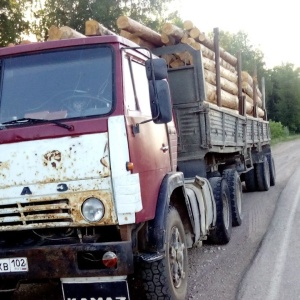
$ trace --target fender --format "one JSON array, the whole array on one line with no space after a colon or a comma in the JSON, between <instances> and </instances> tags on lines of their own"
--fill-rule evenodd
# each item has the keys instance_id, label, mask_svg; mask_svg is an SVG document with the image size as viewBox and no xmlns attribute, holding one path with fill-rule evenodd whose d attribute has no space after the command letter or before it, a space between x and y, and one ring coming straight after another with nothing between
<instances>
[{"instance_id":1,"label":"fender","mask_svg":"<svg viewBox=\"0 0 300 300\"><path fill-rule=\"evenodd\" d=\"M184 177L182 172L173 172L167 174L164 178L161 185L156 208L155 219L148 221L148 249L152 251L159 252L164 252L165 248L165 234L166 222L170 200L171 193L178 187L182 187L184 197L187 198L184 188Z\"/></svg>"}]
</instances>

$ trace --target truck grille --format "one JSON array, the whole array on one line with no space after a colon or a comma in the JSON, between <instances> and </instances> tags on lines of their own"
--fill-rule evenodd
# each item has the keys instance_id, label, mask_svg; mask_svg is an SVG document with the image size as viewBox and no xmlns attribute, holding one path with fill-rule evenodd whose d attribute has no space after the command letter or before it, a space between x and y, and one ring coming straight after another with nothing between
<instances>
[{"instance_id":1,"label":"truck grille","mask_svg":"<svg viewBox=\"0 0 300 300\"><path fill-rule=\"evenodd\" d=\"M18 229L20 230L45 227L55 227L65 225L70 225L72 219L70 211L69 200L67 199L58 199L58 200L30 202L26 202L10 203L0 204L0 231L5 230L13 230Z\"/></svg>"}]
</instances>

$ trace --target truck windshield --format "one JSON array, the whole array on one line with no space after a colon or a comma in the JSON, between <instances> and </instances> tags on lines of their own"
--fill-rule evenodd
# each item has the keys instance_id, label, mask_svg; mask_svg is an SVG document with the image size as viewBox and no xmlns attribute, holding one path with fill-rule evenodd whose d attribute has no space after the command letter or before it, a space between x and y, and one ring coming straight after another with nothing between
<instances>
[{"instance_id":1,"label":"truck windshield","mask_svg":"<svg viewBox=\"0 0 300 300\"><path fill-rule=\"evenodd\" d=\"M113 106L113 98L114 93L113 88L113 57L111 48L102 46L97 46L88 48L79 48L67 50L34 54L30 55L6 58L2 62L2 75L0 107L0 123L27 118L50 120L83 117L108 114L111 110Z\"/></svg>"}]
</instances>

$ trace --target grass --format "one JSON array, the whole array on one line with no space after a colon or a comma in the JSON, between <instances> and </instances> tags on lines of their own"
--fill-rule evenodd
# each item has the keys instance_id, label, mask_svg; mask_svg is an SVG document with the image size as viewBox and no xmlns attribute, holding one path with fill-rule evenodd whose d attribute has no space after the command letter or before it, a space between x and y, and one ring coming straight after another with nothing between
<instances>
[{"instance_id":1,"label":"grass","mask_svg":"<svg viewBox=\"0 0 300 300\"><path fill-rule=\"evenodd\" d=\"M293 140L300 139L300 135L298 134L290 134L290 135L278 137L277 138L271 139L271 145L273 146L279 143L285 142Z\"/></svg>"}]
</instances>

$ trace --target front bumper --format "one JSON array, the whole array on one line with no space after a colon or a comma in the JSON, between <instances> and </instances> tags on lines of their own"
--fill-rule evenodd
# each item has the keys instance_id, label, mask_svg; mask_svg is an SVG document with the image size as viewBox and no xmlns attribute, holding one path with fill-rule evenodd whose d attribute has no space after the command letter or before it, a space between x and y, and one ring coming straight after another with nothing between
<instances>
[{"instance_id":1,"label":"front bumper","mask_svg":"<svg viewBox=\"0 0 300 300\"><path fill-rule=\"evenodd\" d=\"M76 277L109 276L116 276L127 275L133 273L133 258L131 242L111 242L107 243L96 243L82 244L62 245L27 248L0 251L0 258L7 258L26 257L28 261L28 271L24 272L14 272L0 273L0 280L11 280L15 281L24 280L32 281L46 279L52 279ZM116 268L107 268L102 265L100 260L89 261L87 265L82 262L83 258L100 257L107 251L113 251L118 257L118 263Z\"/></svg>"}]
</instances>

